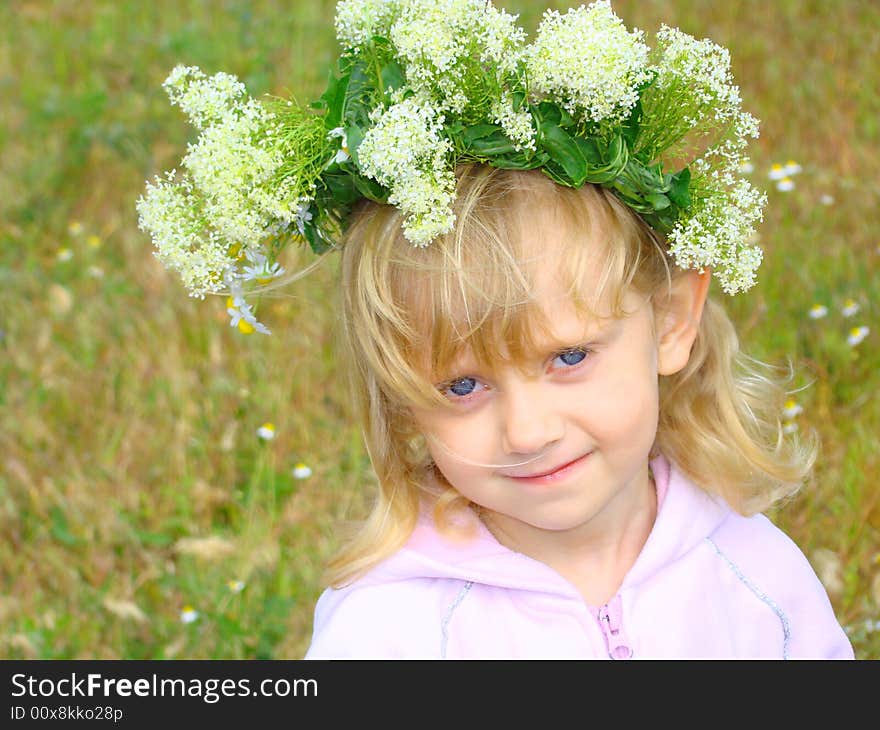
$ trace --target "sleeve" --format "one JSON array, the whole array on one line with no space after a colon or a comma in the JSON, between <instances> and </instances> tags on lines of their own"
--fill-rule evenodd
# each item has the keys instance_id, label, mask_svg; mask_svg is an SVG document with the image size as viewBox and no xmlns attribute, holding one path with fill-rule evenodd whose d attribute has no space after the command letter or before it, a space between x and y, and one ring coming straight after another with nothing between
<instances>
[{"instance_id":1,"label":"sleeve","mask_svg":"<svg viewBox=\"0 0 880 730\"><path fill-rule=\"evenodd\" d=\"M742 534L747 539L740 542L740 549L745 551L753 573L778 604L783 622L787 647L786 656L792 659L854 659L852 644L837 619L827 592L807 558L794 541L764 515L756 515L743 523L748 525Z\"/></svg>"},{"instance_id":2,"label":"sleeve","mask_svg":"<svg viewBox=\"0 0 880 730\"><path fill-rule=\"evenodd\" d=\"M789 659L854 659L854 652L850 641L837 619L825 588L807 559L797 546L786 536L793 553L790 559L793 591L787 602L787 608L791 624L790 631Z\"/></svg>"},{"instance_id":3,"label":"sleeve","mask_svg":"<svg viewBox=\"0 0 880 730\"><path fill-rule=\"evenodd\" d=\"M429 658L435 655L434 645L439 643L424 610L414 610L411 592L404 585L385 585L325 590L318 599L315 609L312 639L304 659L396 659Z\"/></svg>"}]
</instances>

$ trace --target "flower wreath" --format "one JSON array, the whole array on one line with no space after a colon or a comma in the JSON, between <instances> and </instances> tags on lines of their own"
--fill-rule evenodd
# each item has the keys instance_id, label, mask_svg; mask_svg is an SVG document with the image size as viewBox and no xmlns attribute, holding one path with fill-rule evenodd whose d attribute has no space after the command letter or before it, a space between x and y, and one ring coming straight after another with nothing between
<instances>
[{"instance_id":1,"label":"flower wreath","mask_svg":"<svg viewBox=\"0 0 880 730\"><path fill-rule=\"evenodd\" d=\"M270 331L257 320L246 295L283 273L277 256L290 242L306 240L315 254L328 250L344 231L353 206L361 197L396 206L404 213L403 233L415 246L425 246L454 227L455 164L472 160L499 168L540 169L560 185L578 187L590 182L608 188L667 240L669 254L683 270L710 267L725 292L731 295L752 287L763 253L752 241L755 223L761 219L766 197L739 174L748 138L758 137L758 120L742 110L738 87L733 82L727 49L663 25L651 50L639 30L629 31L605 0L565 12L546 11L531 45L514 17L482 0L344 0L338 3L334 27L343 50L321 99L306 106L282 97L255 101L235 77L222 72L209 77L196 67L177 66L163 83L172 103L180 107L200 133L181 162L183 169L153 180L137 203L140 227L152 236L161 263L178 272L192 296L226 292L232 323L244 332Z\"/></svg>"}]
</instances>

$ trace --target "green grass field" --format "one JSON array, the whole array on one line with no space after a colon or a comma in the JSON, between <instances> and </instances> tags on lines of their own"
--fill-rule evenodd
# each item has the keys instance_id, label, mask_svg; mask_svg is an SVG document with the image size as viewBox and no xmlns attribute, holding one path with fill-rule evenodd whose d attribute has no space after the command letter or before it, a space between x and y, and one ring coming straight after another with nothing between
<instances>
[{"instance_id":1,"label":"green grass field","mask_svg":"<svg viewBox=\"0 0 880 730\"><path fill-rule=\"evenodd\" d=\"M339 520L364 514L374 482L334 355L336 261L331 261L262 309L275 334L244 336L229 327L222 300L193 301L153 257L150 239L137 230L134 203L149 176L178 165L192 131L159 86L174 64L184 63L237 74L252 92L318 98L334 55L333 2L208 0L11 0L0 5L0 82L2 86L0 235L0 656L32 658L300 658L308 645L322 564L337 546ZM652 34L663 22L728 46L747 109L762 120L762 135L753 148L754 178L771 199L760 235L766 253L759 284L744 297L725 298L749 354L778 365L790 358L797 369L797 428L818 430L823 447L813 484L771 518L797 541L820 574L861 658L880 658L880 411L878 407L880 227L877 222L880 106L876 65L880 6L873 0L734 0L728 4L683 0L616 0L614 9L628 23ZM800 163L794 191L779 192L767 176L772 164ZM521 0L504 5L533 33L543 5ZM857 346L846 341L851 329L864 326L871 331ZM275 425L275 439L261 441L255 431L267 421ZM312 468L311 477L296 479L291 470L300 462ZM810 318L813 305L827 306L827 316ZM844 315L849 299L859 311Z\"/></svg>"}]
</instances>

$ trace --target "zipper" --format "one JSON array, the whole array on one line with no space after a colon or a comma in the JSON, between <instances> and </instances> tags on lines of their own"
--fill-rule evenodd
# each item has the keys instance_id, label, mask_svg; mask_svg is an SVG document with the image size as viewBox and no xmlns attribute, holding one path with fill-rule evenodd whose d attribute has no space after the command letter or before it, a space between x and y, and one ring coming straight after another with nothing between
<instances>
[{"instance_id":1,"label":"zipper","mask_svg":"<svg viewBox=\"0 0 880 730\"><path fill-rule=\"evenodd\" d=\"M621 599L618 595L597 610L599 623L605 637L609 656L613 659L628 659L632 657L633 653L622 626L622 610Z\"/></svg>"}]
</instances>

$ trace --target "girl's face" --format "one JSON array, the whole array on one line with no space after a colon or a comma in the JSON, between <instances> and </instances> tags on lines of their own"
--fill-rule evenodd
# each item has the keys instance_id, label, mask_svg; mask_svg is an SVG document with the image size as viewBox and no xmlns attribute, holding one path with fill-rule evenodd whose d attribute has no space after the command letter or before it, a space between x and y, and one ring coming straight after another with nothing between
<instances>
[{"instance_id":1,"label":"girl's face","mask_svg":"<svg viewBox=\"0 0 880 730\"><path fill-rule=\"evenodd\" d=\"M658 374L673 372L685 363L694 337L679 338L676 343L660 345L654 333L659 324L650 300L628 291L623 302L628 318L590 321L579 315L551 274L556 268L550 265L538 276L536 298L552 324L552 336L523 372L513 365L501 367L494 376L482 371L467 352L455 364L453 372L436 384L455 407L412 410L418 428L428 437L427 444L436 465L455 490L484 508L484 517L510 535L524 531L569 531L611 524L649 494L649 457L657 431L659 395Z\"/></svg>"}]
</instances>

